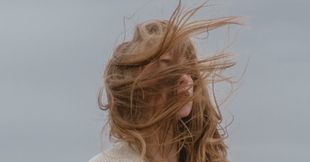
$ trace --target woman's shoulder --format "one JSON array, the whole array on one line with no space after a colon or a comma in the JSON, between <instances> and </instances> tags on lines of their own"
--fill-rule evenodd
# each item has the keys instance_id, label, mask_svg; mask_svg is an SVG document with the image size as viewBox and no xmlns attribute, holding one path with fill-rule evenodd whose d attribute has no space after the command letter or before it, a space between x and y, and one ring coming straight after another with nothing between
<instances>
[{"instance_id":1,"label":"woman's shoulder","mask_svg":"<svg viewBox=\"0 0 310 162\"><path fill-rule=\"evenodd\" d=\"M105 150L97 154L91 158L88 162L138 162L139 158L139 154L134 150L130 147L129 147L128 143L123 141L119 141L119 142L114 143L111 148ZM141 161L144 162L146 161Z\"/></svg>"}]
</instances>

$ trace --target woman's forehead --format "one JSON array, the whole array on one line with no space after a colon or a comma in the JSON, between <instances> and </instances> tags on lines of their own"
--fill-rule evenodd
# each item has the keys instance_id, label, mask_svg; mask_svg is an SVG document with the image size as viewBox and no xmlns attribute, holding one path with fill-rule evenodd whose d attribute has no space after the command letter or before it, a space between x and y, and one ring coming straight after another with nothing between
<instances>
[{"instance_id":1,"label":"woman's forehead","mask_svg":"<svg viewBox=\"0 0 310 162\"><path fill-rule=\"evenodd\" d=\"M165 53L159 57L161 58L159 59L170 59L174 58L174 54L170 52L166 53Z\"/></svg>"},{"instance_id":2,"label":"woman's forehead","mask_svg":"<svg viewBox=\"0 0 310 162\"><path fill-rule=\"evenodd\" d=\"M179 61L183 61L185 59L183 55L183 57L175 53L171 52L169 52L162 54L159 58L159 60L163 60L162 59L166 60Z\"/></svg>"}]
</instances>

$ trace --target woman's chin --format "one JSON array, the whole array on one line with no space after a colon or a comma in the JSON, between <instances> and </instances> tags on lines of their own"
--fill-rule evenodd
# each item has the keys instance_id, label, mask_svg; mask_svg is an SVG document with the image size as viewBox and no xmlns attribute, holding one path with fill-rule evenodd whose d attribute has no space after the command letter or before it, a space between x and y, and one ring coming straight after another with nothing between
<instances>
[{"instance_id":1,"label":"woman's chin","mask_svg":"<svg viewBox=\"0 0 310 162\"><path fill-rule=\"evenodd\" d=\"M191 112L192 108L192 102L190 102L184 106L178 113L178 116L181 118L188 116Z\"/></svg>"}]
</instances>

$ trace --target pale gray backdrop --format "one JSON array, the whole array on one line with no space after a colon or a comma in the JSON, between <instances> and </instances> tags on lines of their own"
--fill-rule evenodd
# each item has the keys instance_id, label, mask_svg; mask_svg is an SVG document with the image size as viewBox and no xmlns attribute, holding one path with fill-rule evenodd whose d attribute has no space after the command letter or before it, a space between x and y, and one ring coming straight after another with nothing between
<instances>
[{"instance_id":1,"label":"pale gray backdrop","mask_svg":"<svg viewBox=\"0 0 310 162\"><path fill-rule=\"evenodd\" d=\"M0 162L85 162L100 151L100 138L99 133L105 119L106 114L98 109L96 101L97 92L101 84L101 77L104 66L111 53L113 48L122 38L124 16L132 17L127 21L129 36L133 25L142 21L154 18L168 18L175 6L177 1L155 0L151 1L141 0L40 0L0 0ZM211 0L210 4L217 5L200 11L196 17L213 18L226 15L247 16L246 27L232 27L231 34L238 32L238 36L230 50L239 54L237 67L229 71L239 77L249 57L250 59L248 68L240 84L241 88L233 95L223 108L226 124L234 117L234 121L229 128L230 135L227 141L229 145L229 157L232 162L284 162L309 161L310 144L309 95L310 69L309 43L310 31L309 13L310 0ZM214 32L210 32L208 44L198 49L208 49L209 53L224 46L226 28ZM184 0L184 5L189 8L202 1L199 0ZM110 145L105 137L105 148Z\"/></svg>"}]
</instances>

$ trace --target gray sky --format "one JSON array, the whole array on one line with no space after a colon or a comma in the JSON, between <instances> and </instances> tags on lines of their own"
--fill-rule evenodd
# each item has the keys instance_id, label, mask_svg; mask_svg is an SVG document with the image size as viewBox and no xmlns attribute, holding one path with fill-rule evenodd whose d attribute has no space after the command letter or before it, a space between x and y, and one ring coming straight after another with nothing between
<instances>
[{"instance_id":1,"label":"gray sky","mask_svg":"<svg viewBox=\"0 0 310 162\"><path fill-rule=\"evenodd\" d=\"M154 18L168 18L176 5L176 1L155 0L151 1L141 0L83 0L60 0L46 1L32 0L28 1L14 0L0 0L0 157L0 161L13 162L23 161L28 162L85 162L100 151L100 138L99 133L105 119L106 114L98 109L96 101L97 92L101 84L101 77L104 66L114 47L122 38L124 16L132 17L127 23L129 37L133 25ZM232 162L279 162L310 161L308 154L310 142L309 97L309 89L310 75L307 71L310 67L309 45L310 39L310 23L308 19L310 2L305 0L259 0L255 1L245 0L211 0L209 4L218 4L214 7L206 8L198 13L196 18L212 18L232 15L249 17L245 22L247 27L232 27L232 31L239 31L236 41L228 50L239 54L237 66L229 72L240 76L246 64L246 59L250 58L248 68L240 84L240 88L223 107L223 113L228 124L234 115L234 120L229 129L229 137L227 141L229 145L229 157ZM224 28L210 33L207 45L200 41L200 51L207 49L210 54L224 45L225 34L227 30ZM189 8L202 1L196 0L184 0L184 5ZM109 142L105 142L105 147L109 146Z\"/></svg>"}]
</instances>

